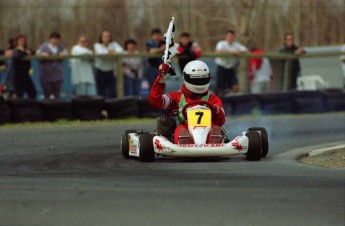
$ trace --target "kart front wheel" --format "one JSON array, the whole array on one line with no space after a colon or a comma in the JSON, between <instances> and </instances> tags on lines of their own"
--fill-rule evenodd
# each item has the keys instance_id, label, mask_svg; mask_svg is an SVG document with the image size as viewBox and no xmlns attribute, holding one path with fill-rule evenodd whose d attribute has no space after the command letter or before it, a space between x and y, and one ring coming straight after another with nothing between
<instances>
[{"instance_id":1,"label":"kart front wheel","mask_svg":"<svg viewBox=\"0 0 345 226\"><path fill-rule=\"evenodd\" d=\"M252 161L258 161L260 160L262 155L261 151L262 147L261 142L261 138L259 132L254 131L250 131L246 133L246 137L247 136L249 141L247 155L247 160Z\"/></svg>"},{"instance_id":2,"label":"kart front wheel","mask_svg":"<svg viewBox=\"0 0 345 226\"><path fill-rule=\"evenodd\" d=\"M121 148L122 154L124 158L128 158L130 157L129 154L129 143L128 134L130 133L134 133L137 131L135 130L126 130L122 135L121 144Z\"/></svg>"},{"instance_id":3,"label":"kart front wheel","mask_svg":"<svg viewBox=\"0 0 345 226\"><path fill-rule=\"evenodd\" d=\"M268 134L266 129L262 127L251 127L253 128L249 128L248 131L255 131L260 132L261 142L262 148L261 153L261 157L266 157L268 153L269 149L269 147Z\"/></svg>"},{"instance_id":4,"label":"kart front wheel","mask_svg":"<svg viewBox=\"0 0 345 226\"><path fill-rule=\"evenodd\" d=\"M155 155L153 143L153 139L154 135L152 134L140 134L139 137L139 157L140 161L145 162L154 162L155 158Z\"/></svg>"}]
</instances>

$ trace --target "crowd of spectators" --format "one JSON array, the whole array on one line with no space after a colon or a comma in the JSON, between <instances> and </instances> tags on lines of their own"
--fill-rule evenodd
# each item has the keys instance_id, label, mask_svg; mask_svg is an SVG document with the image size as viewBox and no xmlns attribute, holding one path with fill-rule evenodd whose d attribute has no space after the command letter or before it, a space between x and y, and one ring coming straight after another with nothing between
<instances>
[{"instance_id":1,"label":"crowd of spectators","mask_svg":"<svg viewBox=\"0 0 345 226\"><path fill-rule=\"evenodd\" d=\"M9 60L0 62L0 93L6 90L9 98L15 97L20 98L27 97L33 99L37 98L37 92L31 77L31 63L21 59L34 54L44 57L38 63L39 80L45 99L59 99L63 83L65 78L64 73L63 57L69 54L75 56L85 56L81 58L72 58L68 60L71 70L71 82L74 95L87 95L91 96L98 95L113 99L117 96L116 63L113 58L101 57L93 58L92 55L131 54L131 57L123 57L122 66L124 78L124 95L140 95L141 84L144 79L151 87L158 72L158 68L162 61L161 57L152 57L145 59L132 56L140 53L136 39L127 39L123 46L114 40L110 31L101 31L98 41L91 47L87 36L81 35L69 52L61 42L61 35L57 32L52 32L48 40L41 45L36 51L28 47L26 35L19 35L15 38L9 40L9 47L5 50L0 50L0 54L12 58ZM221 54L232 53L234 57L217 57L215 61L217 86L215 90L220 97L230 94L238 93L240 89L238 76L239 56L244 53L249 52L253 54L265 54L265 49L254 47L248 48L236 40L236 34L234 30L227 30L224 39L219 41L215 47L215 52ZM267 58L261 57L249 59L249 73L250 89L252 93L270 92L270 84L273 78L270 62ZM182 32L177 40L179 44L177 62L181 72L187 63L202 56L202 49L198 43L192 40L191 35L186 32ZM146 44L147 53L164 55L165 43L162 31L158 28L151 30L151 35ZM293 34L289 33L284 36L284 45L280 52L282 53L299 55L306 52L294 44ZM290 72L291 81L289 85L290 89L296 89L297 78L300 73L300 65L297 58L292 63L292 68ZM54 55L57 59L43 59Z\"/></svg>"}]
</instances>

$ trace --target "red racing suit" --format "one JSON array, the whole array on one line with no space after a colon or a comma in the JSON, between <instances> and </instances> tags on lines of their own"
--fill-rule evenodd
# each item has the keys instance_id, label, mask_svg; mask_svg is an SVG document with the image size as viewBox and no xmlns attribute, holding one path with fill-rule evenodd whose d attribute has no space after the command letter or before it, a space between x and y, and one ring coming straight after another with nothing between
<instances>
[{"instance_id":1,"label":"red racing suit","mask_svg":"<svg viewBox=\"0 0 345 226\"><path fill-rule=\"evenodd\" d=\"M186 88L185 85L182 85L181 90L176 92L171 92L167 94L164 94L165 88L165 80L162 76L160 72L157 77L151 88L149 98L149 102L151 106L155 108L167 110L167 113L171 115L176 115L179 109L179 105L182 95L184 96L186 103L193 102L193 101L202 100L204 96L208 95L207 93L199 94L193 93ZM222 102L219 97L214 94L209 94L208 101L215 108L211 109L212 111L212 124L219 126L223 126L225 122L225 115ZM218 108L218 111L214 110Z\"/></svg>"}]
</instances>

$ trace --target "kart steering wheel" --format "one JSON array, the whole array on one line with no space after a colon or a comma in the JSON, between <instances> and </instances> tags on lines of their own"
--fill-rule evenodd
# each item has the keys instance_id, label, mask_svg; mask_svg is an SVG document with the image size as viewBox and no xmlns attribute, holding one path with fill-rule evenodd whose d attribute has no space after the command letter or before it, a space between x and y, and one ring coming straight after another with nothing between
<instances>
[{"instance_id":1,"label":"kart steering wheel","mask_svg":"<svg viewBox=\"0 0 345 226\"><path fill-rule=\"evenodd\" d=\"M207 107L208 107L212 110L213 105L206 101L201 100L197 100L197 101L190 102L185 105L182 110L182 114L186 121L187 117L187 111L186 113L187 108L191 106L192 105L207 105Z\"/></svg>"}]
</instances>

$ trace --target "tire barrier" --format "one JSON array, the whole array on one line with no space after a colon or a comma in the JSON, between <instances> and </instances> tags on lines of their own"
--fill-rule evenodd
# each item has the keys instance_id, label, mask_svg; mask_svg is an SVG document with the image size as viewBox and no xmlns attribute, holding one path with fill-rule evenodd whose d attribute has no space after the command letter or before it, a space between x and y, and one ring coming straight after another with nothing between
<instances>
[{"instance_id":1,"label":"tire barrier","mask_svg":"<svg viewBox=\"0 0 345 226\"><path fill-rule=\"evenodd\" d=\"M100 120L105 118L105 116L101 113L104 109L105 102L105 98L100 96L76 96L72 98L72 107L73 117L77 119L85 121L90 120Z\"/></svg>"},{"instance_id":2,"label":"tire barrier","mask_svg":"<svg viewBox=\"0 0 345 226\"><path fill-rule=\"evenodd\" d=\"M147 98L133 97L128 97L106 100L102 97L75 96L69 101L58 101L50 100L38 101L23 99L11 99L6 101L0 96L0 124L12 122L25 122L54 121L62 119L69 120L75 119L84 120L99 120L107 118L114 119L133 117L142 117L155 118L164 114L164 111L153 108L150 105ZM254 94L250 94L226 97L222 99L226 114L230 116L233 115L258 114L266 115L273 114L288 114L334 112L345 111L345 92L342 90L333 90L313 91L295 91L284 93Z\"/></svg>"},{"instance_id":3,"label":"tire barrier","mask_svg":"<svg viewBox=\"0 0 345 226\"><path fill-rule=\"evenodd\" d=\"M227 114L234 115L253 114L254 114L259 111L260 111L260 103L258 99L257 95L249 94L245 94L247 95L240 95L227 97L223 99L223 103L224 102L231 105L231 107L224 110L227 110L231 109L230 112L225 111Z\"/></svg>"},{"instance_id":4,"label":"tire barrier","mask_svg":"<svg viewBox=\"0 0 345 226\"><path fill-rule=\"evenodd\" d=\"M321 92L315 91L292 91L288 93L292 101L292 113L298 114L303 113L320 113L324 111L323 104L323 98Z\"/></svg>"},{"instance_id":5,"label":"tire barrier","mask_svg":"<svg viewBox=\"0 0 345 226\"><path fill-rule=\"evenodd\" d=\"M10 109L6 103L6 102L3 97L0 96L0 124L10 123L8 122L12 121L10 119Z\"/></svg>"},{"instance_id":6,"label":"tire barrier","mask_svg":"<svg viewBox=\"0 0 345 226\"><path fill-rule=\"evenodd\" d=\"M323 97L324 111L326 112L330 112L345 111L345 93L343 92L337 92L327 90L322 92Z\"/></svg>"},{"instance_id":7,"label":"tire barrier","mask_svg":"<svg viewBox=\"0 0 345 226\"><path fill-rule=\"evenodd\" d=\"M137 104L139 108L139 111L137 116L141 118L154 118L158 117L163 114L164 114L164 111L162 110L156 109L151 106L148 101L148 98L141 98L137 100Z\"/></svg>"},{"instance_id":8,"label":"tire barrier","mask_svg":"<svg viewBox=\"0 0 345 226\"><path fill-rule=\"evenodd\" d=\"M105 103L105 110L107 111L109 120L110 119L116 119L130 117L137 116L139 113L139 107L137 104L138 97L128 96L130 97L125 97L121 98L106 100Z\"/></svg>"},{"instance_id":9,"label":"tire barrier","mask_svg":"<svg viewBox=\"0 0 345 226\"><path fill-rule=\"evenodd\" d=\"M263 115L276 114L282 114L291 113L292 111L292 104L289 96L283 93L275 93L273 94L258 94L258 99L260 103L261 112Z\"/></svg>"},{"instance_id":10,"label":"tire barrier","mask_svg":"<svg viewBox=\"0 0 345 226\"><path fill-rule=\"evenodd\" d=\"M70 101L50 100L44 100L39 102L42 110L43 117L45 121L55 121L63 119L66 120L71 120L73 119L72 110L72 102Z\"/></svg>"},{"instance_id":11,"label":"tire barrier","mask_svg":"<svg viewBox=\"0 0 345 226\"><path fill-rule=\"evenodd\" d=\"M28 99L9 99L8 101L7 99L7 104L10 109L10 116L11 122L17 123L28 122L36 122L43 121L42 113L40 105L37 101Z\"/></svg>"}]
</instances>

